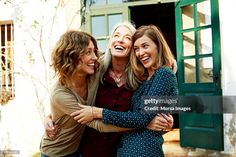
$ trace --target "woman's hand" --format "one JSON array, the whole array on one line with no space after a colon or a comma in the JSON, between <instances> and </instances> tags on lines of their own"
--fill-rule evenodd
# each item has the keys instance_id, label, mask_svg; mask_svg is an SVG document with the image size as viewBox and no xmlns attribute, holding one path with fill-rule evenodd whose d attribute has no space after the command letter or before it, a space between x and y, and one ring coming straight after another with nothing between
<instances>
[{"instance_id":1,"label":"woman's hand","mask_svg":"<svg viewBox=\"0 0 236 157\"><path fill-rule=\"evenodd\" d=\"M70 116L72 116L78 123L85 124L92 121L94 118L93 111L93 107L91 106L84 105L78 104L80 109L81 110L78 110L70 114Z\"/></svg>"},{"instance_id":2,"label":"woman's hand","mask_svg":"<svg viewBox=\"0 0 236 157\"><path fill-rule=\"evenodd\" d=\"M167 127L163 130L167 131L171 130L174 124L174 119L172 115L170 114L161 114L167 121Z\"/></svg>"},{"instance_id":3,"label":"woman's hand","mask_svg":"<svg viewBox=\"0 0 236 157\"><path fill-rule=\"evenodd\" d=\"M168 114L164 114L160 113L162 114L157 114L148 125L147 128L151 130L158 131L166 131L170 130L173 126L173 122L174 120L172 115Z\"/></svg>"},{"instance_id":4,"label":"woman's hand","mask_svg":"<svg viewBox=\"0 0 236 157\"><path fill-rule=\"evenodd\" d=\"M60 127L57 125L55 125L51 118L51 115L49 115L45 117L44 122L44 126L46 134L48 137L49 138L52 140L55 139L60 131Z\"/></svg>"}]
</instances>

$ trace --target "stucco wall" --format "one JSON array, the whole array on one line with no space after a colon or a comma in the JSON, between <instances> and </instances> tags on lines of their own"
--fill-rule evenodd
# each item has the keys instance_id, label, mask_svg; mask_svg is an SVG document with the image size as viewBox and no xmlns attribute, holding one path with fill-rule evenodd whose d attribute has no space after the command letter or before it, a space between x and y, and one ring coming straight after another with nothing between
<instances>
[{"instance_id":1,"label":"stucco wall","mask_svg":"<svg viewBox=\"0 0 236 157\"><path fill-rule=\"evenodd\" d=\"M235 39L234 39L236 35L236 21L234 20L236 12L235 8L236 2L235 0L219 0L220 25L221 43L221 47L222 77L222 85L223 95L226 96L235 96L236 98L236 71L236 50ZM224 145L225 150L224 152L228 154L236 154L236 113L233 114L231 113L227 114L224 114ZM236 105L236 102L234 102L234 105Z\"/></svg>"},{"instance_id":2,"label":"stucco wall","mask_svg":"<svg viewBox=\"0 0 236 157\"><path fill-rule=\"evenodd\" d=\"M0 107L1 112L0 116L0 150L4 150L8 149L13 150L20 150L19 154L15 156L31 156L39 151L40 140L44 131L43 124L43 116L49 112L49 92L52 82L53 73L49 67L50 61L50 53L52 48L60 35L68 29L79 29L80 25L79 11L80 7L80 1L76 0L59 0L55 1L27 0L18 0L16 1L12 1L12 4L4 4L0 0L0 20L13 20L14 24L14 55L15 87L15 98L7 104Z\"/></svg>"}]
</instances>

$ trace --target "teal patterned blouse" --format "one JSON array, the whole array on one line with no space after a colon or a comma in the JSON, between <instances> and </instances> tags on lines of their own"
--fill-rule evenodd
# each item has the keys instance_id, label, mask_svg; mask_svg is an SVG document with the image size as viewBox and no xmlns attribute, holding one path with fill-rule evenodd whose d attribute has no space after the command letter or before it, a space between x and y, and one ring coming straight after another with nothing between
<instances>
[{"instance_id":1,"label":"teal patterned blouse","mask_svg":"<svg viewBox=\"0 0 236 157\"><path fill-rule=\"evenodd\" d=\"M152 113L152 114L145 112L141 111L142 100L142 96L177 96L178 92L177 84L177 80L175 75L170 68L162 67L157 69L153 75L149 80L144 81L142 85L135 91L132 97L132 103L130 111L126 112L119 112L106 109L103 110L103 122L106 123L116 125L122 127L133 128L137 128L135 130L123 133L122 138L117 150L117 156L120 157L164 157L162 147L163 141L162 132L158 132L150 130L145 128L154 117L156 114Z\"/></svg>"}]
</instances>

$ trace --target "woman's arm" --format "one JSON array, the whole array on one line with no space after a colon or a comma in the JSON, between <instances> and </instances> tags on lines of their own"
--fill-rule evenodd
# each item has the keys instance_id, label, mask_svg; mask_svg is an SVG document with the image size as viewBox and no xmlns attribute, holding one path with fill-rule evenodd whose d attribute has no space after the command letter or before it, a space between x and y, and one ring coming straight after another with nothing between
<instances>
[{"instance_id":1,"label":"woman's arm","mask_svg":"<svg viewBox=\"0 0 236 157\"><path fill-rule=\"evenodd\" d=\"M102 114L102 119L104 123L107 123L115 125L122 127L129 127L134 128L132 127L138 128L147 126L149 122L153 119L156 114L154 113L150 113L138 111L132 112L133 111L125 112L117 112L106 109L103 109ZM148 90L147 95L148 96L173 96L177 95L177 82L176 77L170 69L166 68L161 68L154 73L152 84Z\"/></svg>"},{"instance_id":2,"label":"woman's arm","mask_svg":"<svg viewBox=\"0 0 236 157\"><path fill-rule=\"evenodd\" d=\"M100 132L122 132L127 131L134 130L134 128L124 128L109 124L105 124L101 121L103 120L94 120L86 124L88 126L91 128L95 129Z\"/></svg>"},{"instance_id":3,"label":"woman's arm","mask_svg":"<svg viewBox=\"0 0 236 157\"><path fill-rule=\"evenodd\" d=\"M86 119L86 117L90 117L102 119L102 108L93 107L93 112L89 112L91 111L91 107L79 104L81 110L76 111L70 115L74 117L74 119L80 123L86 124L90 127L95 129L101 132L116 132L132 130L135 128L126 128L115 126L116 125L106 124L102 123L102 121L97 119L98 120L93 120L92 122L88 122L90 121L90 118ZM171 115L167 114L157 114L148 125L147 128L154 131L168 130L168 129L172 128L173 124L173 118ZM87 115L85 116L80 116L87 112ZM82 117L83 117L83 120L79 119Z\"/></svg>"},{"instance_id":4,"label":"woman's arm","mask_svg":"<svg viewBox=\"0 0 236 157\"><path fill-rule=\"evenodd\" d=\"M156 113L148 113L139 111L135 111L131 112L132 111L125 112L121 112L113 111L106 109L104 109L93 107L92 111L93 113L93 117L96 118L100 118L102 117L103 122L106 123L116 125L120 127L135 128L141 128L146 127L151 120L155 117ZM149 90L147 94L149 96L173 96L177 94L177 81L175 76L171 70L166 68L159 69L159 73L154 76L153 84L151 85ZM75 116L74 119L78 120L78 122L82 123L86 123L86 115L81 115L77 113L76 113L71 116ZM164 87L167 88L164 90L160 90ZM83 109L79 111L83 114Z\"/></svg>"}]
</instances>

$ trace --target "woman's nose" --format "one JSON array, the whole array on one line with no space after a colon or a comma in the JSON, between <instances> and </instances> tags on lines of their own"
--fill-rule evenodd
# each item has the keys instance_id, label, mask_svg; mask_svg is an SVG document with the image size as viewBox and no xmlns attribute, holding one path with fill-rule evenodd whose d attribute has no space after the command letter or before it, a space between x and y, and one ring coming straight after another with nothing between
<instances>
[{"instance_id":1,"label":"woman's nose","mask_svg":"<svg viewBox=\"0 0 236 157\"><path fill-rule=\"evenodd\" d=\"M92 55L92 59L97 60L98 58L94 52Z\"/></svg>"},{"instance_id":2,"label":"woman's nose","mask_svg":"<svg viewBox=\"0 0 236 157\"><path fill-rule=\"evenodd\" d=\"M123 36L119 36L118 39L119 42L123 42L124 41L124 37Z\"/></svg>"}]
</instances>

